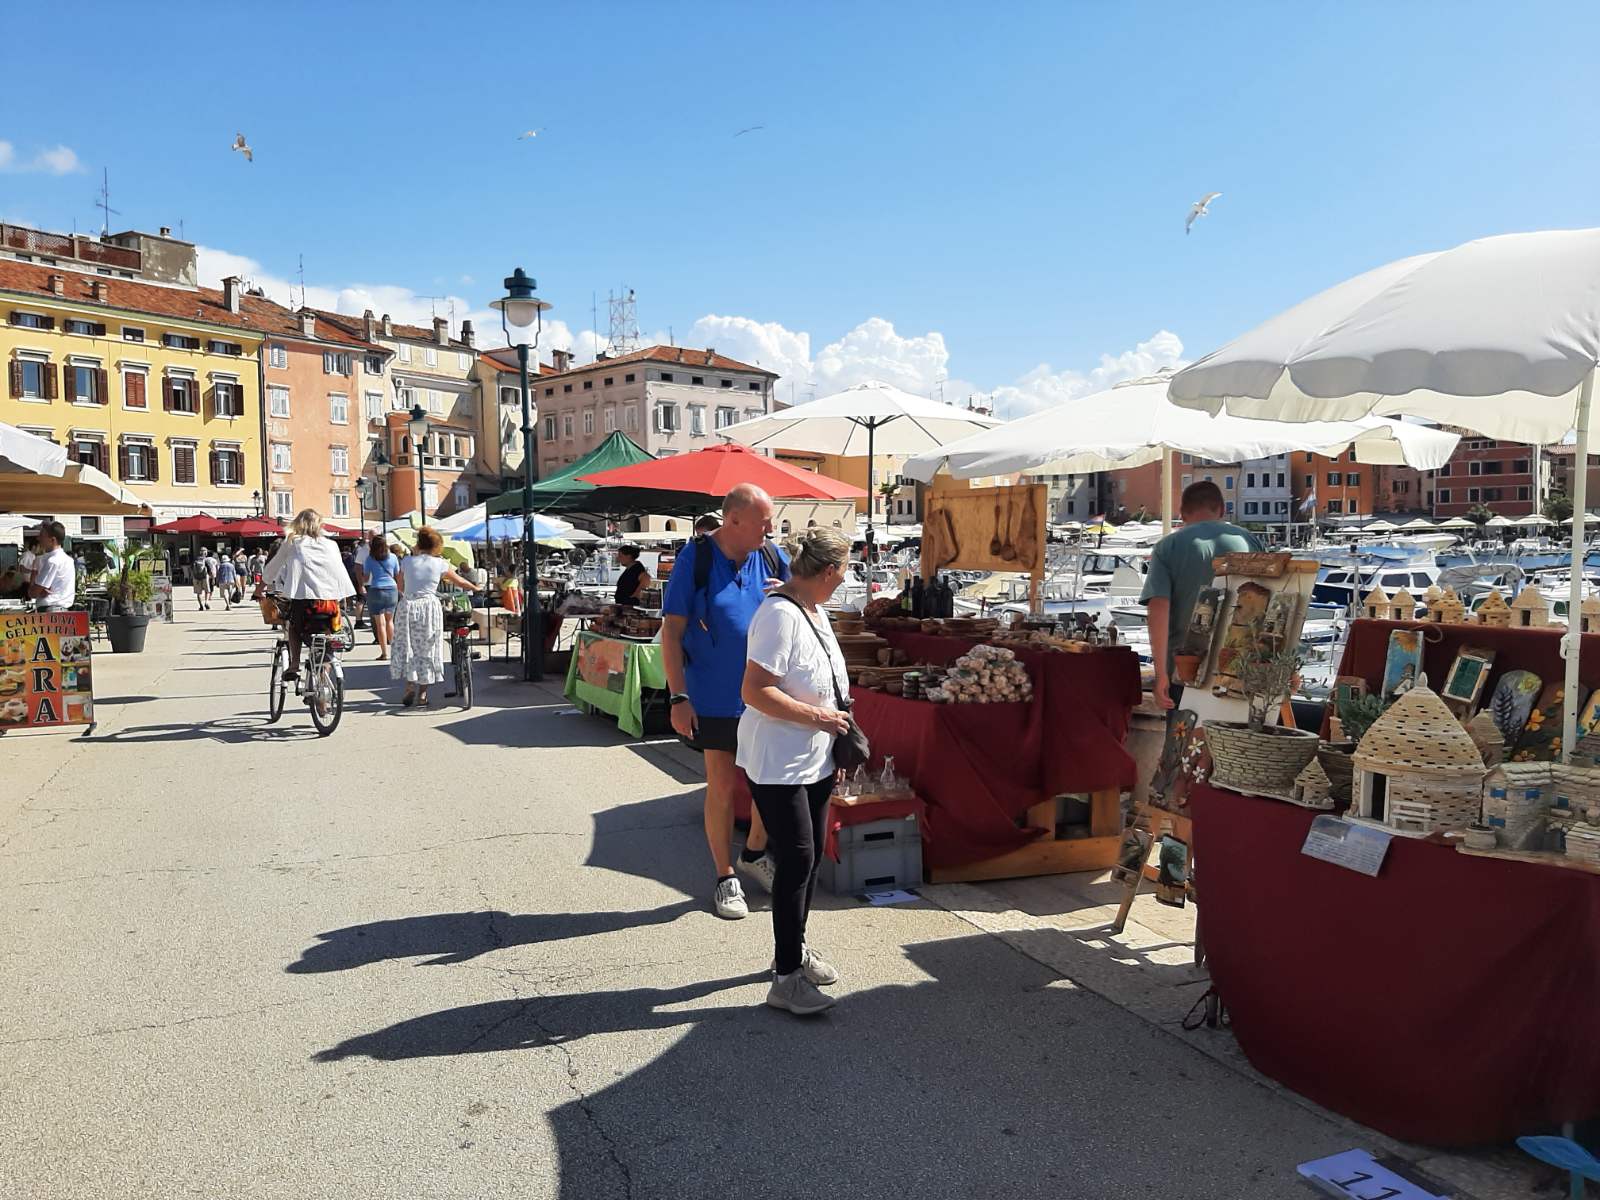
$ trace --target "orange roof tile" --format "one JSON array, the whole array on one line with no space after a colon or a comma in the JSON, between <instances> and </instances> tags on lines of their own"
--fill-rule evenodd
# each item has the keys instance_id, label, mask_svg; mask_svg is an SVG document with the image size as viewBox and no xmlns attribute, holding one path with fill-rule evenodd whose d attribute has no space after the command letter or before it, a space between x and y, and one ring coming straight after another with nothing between
<instances>
[{"instance_id":1,"label":"orange roof tile","mask_svg":"<svg viewBox=\"0 0 1600 1200\"><path fill-rule=\"evenodd\" d=\"M567 373L584 372L645 361L688 368L705 368L751 372L777 378L777 373L718 354L713 350L706 350L656 345L625 354L570 368Z\"/></svg>"}]
</instances>

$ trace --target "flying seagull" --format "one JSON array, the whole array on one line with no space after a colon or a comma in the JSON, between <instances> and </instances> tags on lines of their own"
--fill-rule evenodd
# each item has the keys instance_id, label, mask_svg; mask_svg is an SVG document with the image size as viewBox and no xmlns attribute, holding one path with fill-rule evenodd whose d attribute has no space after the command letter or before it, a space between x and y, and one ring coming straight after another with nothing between
<instances>
[{"instance_id":1,"label":"flying seagull","mask_svg":"<svg viewBox=\"0 0 1600 1200\"><path fill-rule=\"evenodd\" d=\"M733 135L736 138L750 132L758 131L765 129L764 125L757 125L755 126L747 127L740 130Z\"/></svg>"},{"instance_id":2,"label":"flying seagull","mask_svg":"<svg viewBox=\"0 0 1600 1200\"><path fill-rule=\"evenodd\" d=\"M526 140L536 138L538 134L544 131L544 126L537 129L528 130L517 136L517 140Z\"/></svg>"},{"instance_id":3,"label":"flying seagull","mask_svg":"<svg viewBox=\"0 0 1600 1200\"><path fill-rule=\"evenodd\" d=\"M1196 219L1207 215L1211 203L1220 196L1221 192L1211 192L1193 205L1188 215L1185 225L1186 235L1190 233L1192 226Z\"/></svg>"},{"instance_id":4,"label":"flying seagull","mask_svg":"<svg viewBox=\"0 0 1600 1200\"><path fill-rule=\"evenodd\" d=\"M240 132L236 136L234 143L232 144L231 149L236 152L242 152L248 162L253 162L253 151L247 143L244 133Z\"/></svg>"}]
</instances>

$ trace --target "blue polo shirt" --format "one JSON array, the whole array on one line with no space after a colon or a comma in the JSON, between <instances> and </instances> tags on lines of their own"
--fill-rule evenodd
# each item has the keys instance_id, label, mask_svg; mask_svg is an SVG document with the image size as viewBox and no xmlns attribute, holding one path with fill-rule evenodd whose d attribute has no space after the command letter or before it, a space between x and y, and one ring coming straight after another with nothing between
<instances>
[{"instance_id":1,"label":"blue polo shirt","mask_svg":"<svg viewBox=\"0 0 1600 1200\"><path fill-rule=\"evenodd\" d=\"M744 710L741 692L747 654L748 626L765 598L765 582L769 574L764 556L759 548L735 565L709 537L689 542L676 555L663 600L663 613L688 619L682 639L687 690L697 715L736 719ZM695 595L695 558L703 547L712 555L706 590ZM788 575L788 558L777 548L783 576Z\"/></svg>"}]
</instances>

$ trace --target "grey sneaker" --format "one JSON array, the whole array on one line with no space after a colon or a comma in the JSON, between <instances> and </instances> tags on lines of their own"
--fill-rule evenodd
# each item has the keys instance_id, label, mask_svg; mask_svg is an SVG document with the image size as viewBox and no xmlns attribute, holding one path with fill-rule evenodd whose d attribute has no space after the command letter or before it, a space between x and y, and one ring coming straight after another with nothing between
<instances>
[{"instance_id":1,"label":"grey sneaker","mask_svg":"<svg viewBox=\"0 0 1600 1200\"><path fill-rule=\"evenodd\" d=\"M714 908L718 916L728 920L739 920L748 916L749 910L739 880L735 875L718 879L714 895Z\"/></svg>"},{"instance_id":2,"label":"grey sneaker","mask_svg":"<svg viewBox=\"0 0 1600 1200\"><path fill-rule=\"evenodd\" d=\"M807 978L803 969L784 977L775 977L766 999L767 1005L801 1016L815 1015L832 1007L837 1001L818 990Z\"/></svg>"},{"instance_id":3,"label":"grey sneaker","mask_svg":"<svg viewBox=\"0 0 1600 1200\"><path fill-rule=\"evenodd\" d=\"M803 957L800 972L812 984L818 986L829 986L839 982L840 975L837 969L825 960L821 959L808 945L803 950ZM775 959L769 968L775 972L776 966Z\"/></svg>"},{"instance_id":4,"label":"grey sneaker","mask_svg":"<svg viewBox=\"0 0 1600 1200\"><path fill-rule=\"evenodd\" d=\"M741 857L735 864L737 869L747 875L765 891L770 895L773 890L776 870L774 861L770 854L764 854L757 861L746 861Z\"/></svg>"}]
</instances>

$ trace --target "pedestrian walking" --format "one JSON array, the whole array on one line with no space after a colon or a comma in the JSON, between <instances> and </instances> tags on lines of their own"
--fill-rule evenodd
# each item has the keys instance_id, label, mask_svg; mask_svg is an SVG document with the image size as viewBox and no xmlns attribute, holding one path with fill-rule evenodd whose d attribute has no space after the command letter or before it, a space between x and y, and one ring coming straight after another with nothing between
<instances>
[{"instance_id":1,"label":"pedestrian walking","mask_svg":"<svg viewBox=\"0 0 1600 1200\"><path fill-rule=\"evenodd\" d=\"M390 670L392 678L407 682L402 704L427 707L427 686L444 678L443 612L437 590L440 581L471 591L472 584L449 567L440 555L444 539L434 528L425 525L416 531L414 552L402 560L398 583L399 603L396 611Z\"/></svg>"},{"instance_id":2,"label":"pedestrian walking","mask_svg":"<svg viewBox=\"0 0 1600 1200\"><path fill-rule=\"evenodd\" d=\"M394 617L399 595L398 588L399 558L391 553L385 537L381 532L371 536L364 572L368 613L371 618L380 661L388 658L390 645L394 637Z\"/></svg>"},{"instance_id":3,"label":"pedestrian walking","mask_svg":"<svg viewBox=\"0 0 1600 1200\"><path fill-rule=\"evenodd\" d=\"M763 819L776 872L771 890L774 941L773 980L766 1003L800 1016L822 1012L835 1002L818 988L838 982L839 972L806 945L805 932L826 832L825 812L835 784L834 739L850 729L840 705L848 669L822 606L845 579L851 543L837 530L814 526L791 544L791 577L762 603L749 625L742 695L746 707L738 722L736 763L749 778L755 805Z\"/></svg>"},{"instance_id":4,"label":"pedestrian walking","mask_svg":"<svg viewBox=\"0 0 1600 1200\"><path fill-rule=\"evenodd\" d=\"M672 726L686 744L702 753L707 782L703 821L716 874L713 893L713 910L724 919L743 919L750 911L731 858L735 800L742 785L735 762L749 623L762 603L767 587L788 578L788 559L768 540L774 524L772 498L754 485L739 485L725 497L722 523L715 531L688 542L676 556L663 602L662 659L670 691ZM770 892L775 870L760 812L755 811L738 867Z\"/></svg>"},{"instance_id":5,"label":"pedestrian walking","mask_svg":"<svg viewBox=\"0 0 1600 1200\"><path fill-rule=\"evenodd\" d=\"M192 580L199 610L209 609L214 587L214 579L213 560L210 556L209 548L202 548L191 563Z\"/></svg>"},{"instance_id":6,"label":"pedestrian walking","mask_svg":"<svg viewBox=\"0 0 1600 1200\"><path fill-rule=\"evenodd\" d=\"M223 600L225 611L231 611L234 592L237 585L237 569L232 558L224 553L218 564L216 580L216 588Z\"/></svg>"}]
</instances>

